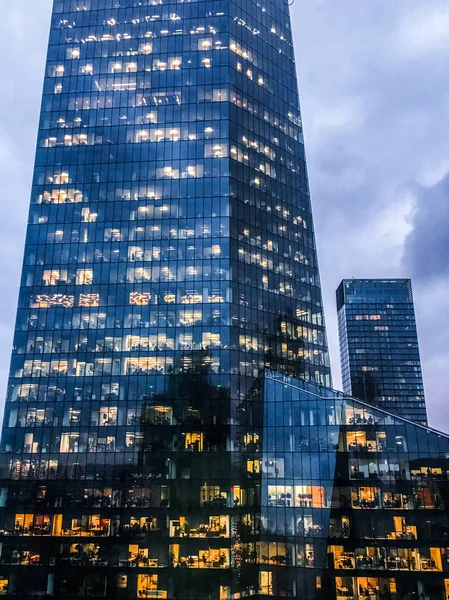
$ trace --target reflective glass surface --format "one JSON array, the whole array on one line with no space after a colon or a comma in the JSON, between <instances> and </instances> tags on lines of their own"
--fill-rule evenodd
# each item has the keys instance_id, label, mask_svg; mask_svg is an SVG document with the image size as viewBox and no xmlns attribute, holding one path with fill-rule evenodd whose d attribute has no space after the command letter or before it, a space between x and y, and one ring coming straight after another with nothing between
<instances>
[{"instance_id":1,"label":"reflective glass surface","mask_svg":"<svg viewBox=\"0 0 449 600\"><path fill-rule=\"evenodd\" d=\"M333 391L288 378L280 374L267 372L264 380L259 383L241 406L239 437L241 471L247 470L247 489L260 489L260 505L247 509L250 513L241 534L239 547L241 578L258 597L351 600L366 598L381 600L427 599L440 600L447 598L449 590L449 437Z\"/></svg>"},{"instance_id":2,"label":"reflective glass surface","mask_svg":"<svg viewBox=\"0 0 449 600\"><path fill-rule=\"evenodd\" d=\"M346 393L424 425L427 423L427 417L411 283L410 279L364 280L352 279L343 281L337 291L337 301L343 388Z\"/></svg>"},{"instance_id":3,"label":"reflective glass surface","mask_svg":"<svg viewBox=\"0 0 449 600\"><path fill-rule=\"evenodd\" d=\"M229 598L243 586L236 570L239 525L259 492L243 487L237 458L237 409L265 367L330 386L330 378L288 8L282 0L169 2L161 0L54 0L27 235L1 447L2 491L0 506L0 594L12 597Z\"/></svg>"}]
</instances>

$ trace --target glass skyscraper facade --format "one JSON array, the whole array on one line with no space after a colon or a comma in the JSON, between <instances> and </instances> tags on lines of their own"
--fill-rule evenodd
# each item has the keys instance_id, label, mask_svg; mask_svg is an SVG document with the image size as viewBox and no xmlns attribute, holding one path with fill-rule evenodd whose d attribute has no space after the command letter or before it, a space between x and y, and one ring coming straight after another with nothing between
<instances>
[{"instance_id":1,"label":"glass skyscraper facade","mask_svg":"<svg viewBox=\"0 0 449 600\"><path fill-rule=\"evenodd\" d=\"M2 514L0 580L0 594L10 598L137 598L198 599L285 598L309 600L446 600L449 594L449 437L335 391L266 370L236 409L228 448L212 451L207 438L217 427L192 427L194 416L179 426L171 424L167 406L149 404L148 420L141 427L146 445L133 470L115 469L122 477L85 476L79 466L76 477L71 477L57 465L33 474L17 470L9 480L3 480L0 496ZM162 475L152 476L149 469L158 457L167 468ZM190 397L211 397L211 392L197 384ZM190 429L189 448L182 447L185 437Z\"/></svg>"},{"instance_id":2,"label":"glass skyscraper facade","mask_svg":"<svg viewBox=\"0 0 449 600\"><path fill-rule=\"evenodd\" d=\"M425 425L427 418L415 315L410 279L347 279L342 281L336 293L338 314L343 389L346 393L406 418Z\"/></svg>"},{"instance_id":3,"label":"glass skyscraper facade","mask_svg":"<svg viewBox=\"0 0 449 600\"><path fill-rule=\"evenodd\" d=\"M168 2L160 0L54 0L29 219L1 447L0 542L0 593L9 597L228 598L258 591L258 568L243 571L243 537L259 535L260 483L247 478L248 469L260 468L239 458L243 448L257 449L258 440L238 433L239 408L265 367L321 385L331 385L298 98L288 6L283 0Z\"/></svg>"},{"instance_id":4,"label":"glass skyscraper facade","mask_svg":"<svg viewBox=\"0 0 449 600\"><path fill-rule=\"evenodd\" d=\"M258 597L297 598L308 600L447 600L449 592L449 437L340 393L286 377L280 374L268 372L241 407L242 471L246 462L249 481L260 482L261 493L259 539L242 536L242 573L251 575L251 567L258 570ZM252 439L257 439L257 446L250 445Z\"/></svg>"}]
</instances>

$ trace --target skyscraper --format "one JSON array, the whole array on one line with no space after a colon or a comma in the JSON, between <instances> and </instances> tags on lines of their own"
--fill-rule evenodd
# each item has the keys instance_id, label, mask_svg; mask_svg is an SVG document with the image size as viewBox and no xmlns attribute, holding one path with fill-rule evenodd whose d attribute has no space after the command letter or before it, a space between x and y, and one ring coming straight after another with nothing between
<instances>
[{"instance_id":1,"label":"skyscraper","mask_svg":"<svg viewBox=\"0 0 449 600\"><path fill-rule=\"evenodd\" d=\"M258 587L258 569L239 572L241 539L258 535L260 492L257 462L241 461L241 448L257 449L257 434L237 432L238 411L259 374L268 368L326 386L330 378L288 9L284 0L172 2L140 0L54 0L29 219L2 439L1 550L1 593L18 599L34 596L120 598L227 598Z\"/></svg>"},{"instance_id":2,"label":"skyscraper","mask_svg":"<svg viewBox=\"0 0 449 600\"><path fill-rule=\"evenodd\" d=\"M338 314L343 386L345 393L422 424L427 424L427 419L415 316L410 279L348 279L342 281L336 293Z\"/></svg>"}]
</instances>

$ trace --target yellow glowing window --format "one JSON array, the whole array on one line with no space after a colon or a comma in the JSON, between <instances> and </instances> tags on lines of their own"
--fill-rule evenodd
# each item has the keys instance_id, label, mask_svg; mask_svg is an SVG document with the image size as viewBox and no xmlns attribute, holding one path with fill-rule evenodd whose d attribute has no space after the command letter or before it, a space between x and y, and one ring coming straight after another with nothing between
<instances>
[{"instance_id":1,"label":"yellow glowing window","mask_svg":"<svg viewBox=\"0 0 449 600\"><path fill-rule=\"evenodd\" d=\"M204 448L204 434L200 433L187 433L185 437L185 450L197 451L202 452Z\"/></svg>"},{"instance_id":2,"label":"yellow glowing window","mask_svg":"<svg viewBox=\"0 0 449 600\"><path fill-rule=\"evenodd\" d=\"M259 585L261 592L261 594L266 595L273 595L273 573L270 571L261 571L259 574Z\"/></svg>"},{"instance_id":3,"label":"yellow glowing window","mask_svg":"<svg viewBox=\"0 0 449 600\"><path fill-rule=\"evenodd\" d=\"M79 301L79 306L93 306L91 307L99 306L100 298L99 294L80 294Z\"/></svg>"},{"instance_id":4,"label":"yellow glowing window","mask_svg":"<svg viewBox=\"0 0 449 600\"><path fill-rule=\"evenodd\" d=\"M66 276L66 272L58 270L44 270L43 275L43 285L55 285L61 282L65 282Z\"/></svg>"},{"instance_id":5,"label":"yellow glowing window","mask_svg":"<svg viewBox=\"0 0 449 600\"><path fill-rule=\"evenodd\" d=\"M158 575L148 574L139 574L137 580L137 598L156 598L167 599L167 590L158 590Z\"/></svg>"},{"instance_id":6,"label":"yellow glowing window","mask_svg":"<svg viewBox=\"0 0 449 600\"><path fill-rule=\"evenodd\" d=\"M76 273L76 284L79 285L91 285L93 281L93 269L78 269Z\"/></svg>"},{"instance_id":7,"label":"yellow glowing window","mask_svg":"<svg viewBox=\"0 0 449 600\"><path fill-rule=\"evenodd\" d=\"M59 185L62 184L67 184L69 181L69 174L66 172L61 172L63 173L55 174L52 179L51 177L52 182Z\"/></svg>"},{"instance_id":8,"label":"yellow glowing window","mask_svg":"<svg viewBox=\"0 0 449 600\"><path fill-rule=\"evenodd\" d=\"M250 434L248 433L244 435L244 442L245 446L248 446L250 444L257 444L260 438L260 436L256 433Z\"/></svg>"},{"instance_id":9,"label":"yellow glowing window","mask_svg":"<svg viewBox=\"0 0 449 600\"><path fill-rule=\"evenodd\" d=\"M260 473L261 471L261 462L260 460L256 460L248 459L247 462L247 472L250 473Z\"/></svg>"},{"instance_id":10,"label":"yellow glowing window","mask_svg":"<svg viewBox=\"0 0 449 600\"><path fill-rule=\"evenodd\" d=\"M130 295L130 304L133 305L141 306L145 306L149 304L151 298L151 294L148 292L131 292Z\"/></svg>"},{"instance_id":11,"label":"yellow glowing window","mask_svg":"<svg viewBox=\"0 0 449 600\"><path fill-rule=\"evenodd\" d=\"M33 308L47 308L51 306L62 306L66 308L73 307L74 301L74 296L65 295L59 294L52 294L48 295L40 294L40 295L31 296L30 305Z\"/></svg>"},{"instance_id":12,"label":"yellow glowing window","mask_svg":"<svg viewBox=\"0 0 449 600\"><path fill-rule=\"evenodd\" d=\"M295 486L295 506L302 507L308 507L323 508L325 504L324 501L324 488L320 486Z\"/></svg>"}]
</instances>

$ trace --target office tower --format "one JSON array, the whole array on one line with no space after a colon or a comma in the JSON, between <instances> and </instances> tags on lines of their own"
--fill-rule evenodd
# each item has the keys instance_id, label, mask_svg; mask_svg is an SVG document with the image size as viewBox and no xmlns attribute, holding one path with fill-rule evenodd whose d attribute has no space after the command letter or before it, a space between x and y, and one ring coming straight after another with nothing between
<instances>
[{"instance_id":1,"label":"office tower","mask_svg":"<svg viewBox=\"0 0 449 600\"><path fill-rule=\"evenodd\" d=\"M336 292L338 316L343 387L344 392L379 407L424 425L427 423L427 418L411 284L410 279L347 279L342 281Z\"/></svg>"},{"instance_id":2,"label":"office tower","mask_svg":"<svg viewBox=\"0 0 449 600\"><path fill-rule=\"evenodd\" d=\"M292 379L280 374L267 372L240 412L242 439L257 438L257 446L247 446L241 457L255 466L247 476L261 480L260 543L242 543L242 572L247 572L255 561L259 564L259 598L300 598L306 600L335 600L368 598L374 600L447 599L449 591L449 552L447 545L449 526L449 436L407 420L335 391Z\"/></svg>"},{"instance_id":3,"label":"office tower","mask_svg":"<svg viewBox=\"0 0 449 600\"><path fill-rule=\"evenodd\" d=\"M256 436L237 437L238 408L265 367L328 386L330 379L288 9L284 0L172 2L140 0L54 0L29 219L2 440L1 546L1 592L8 597L183 598L233 598L258 590L260 569L256 563L242 575L236 566L247 559L238 549L259 535L260 491L256 462L241 462L243 448L257 446Z\"/></svg>"}]
</instances>

